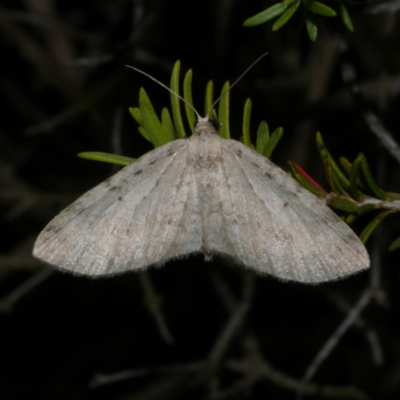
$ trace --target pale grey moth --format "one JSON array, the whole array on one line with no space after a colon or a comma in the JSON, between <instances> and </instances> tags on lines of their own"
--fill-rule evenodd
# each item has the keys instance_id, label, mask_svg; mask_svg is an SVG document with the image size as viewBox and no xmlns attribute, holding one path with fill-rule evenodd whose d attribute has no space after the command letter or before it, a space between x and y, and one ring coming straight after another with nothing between
<instances>
[{"instance_id":1,"label":"pale grey moth","mask_svg":"<svg viewBox=\"0 0 400 400\"><path fill-rule=\"evenodd\" d=\"M221 138L207 116L203 119L199 117L192 137L173 141L151 151L83 195L53 219L40 234L33 249L33 255L46 263L77 274L96 276L143 270L150 266L159 266L171 259L185 257L195 253L203 253L207 261L214 255L224 255L260 273L273 275L283 280L314 283L338 279L368 268L370 263L367 251L353 231L320 199L312 194L271 161L239 142Z\"/></svg>"},{"instance_id":2,"label":"pale grey moth","mask_svg":"<svg viewBox=\"0 0 400 400\"><path fill-rule=\"evenodd\" d=\"M33 255L44 262L78 274L103 275L142 270L152 265L161 265L170 259L187 256L193 253L204 253L206 260L217 254L229 256L239 263L260 272L272 275L285 280L314 283L332 280L363 270L369 266L369 258L365 248L351 229L317 197L312 194L270 161L238 141L222 139L207 118L200 118L191 137L174 141L149 152L82 196L53 219L40 234L34 246Z\"/></svg>"}]
</instances>

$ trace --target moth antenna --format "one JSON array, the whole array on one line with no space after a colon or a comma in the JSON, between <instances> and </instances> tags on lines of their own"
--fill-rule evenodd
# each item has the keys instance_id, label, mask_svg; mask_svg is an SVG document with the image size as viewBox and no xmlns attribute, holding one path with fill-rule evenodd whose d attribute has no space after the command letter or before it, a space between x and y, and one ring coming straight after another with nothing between
<instances>
[{"instance_id":1,"label":"moth antenna","mask_svg":"<svg viewBox=\"0 0 400 400\"><path fill-rule=\"evenodd\" d=\"M215 100L207 114L207 118L215 106L225 94L231 90L249 71L255 65L263 58L269 53L267 52L265 53L264 53L253 62L239 77L235 80L233 84L229 86L230 87L223 92L222 92L220 96Z\"/></svg>"},{"instance_id":2,"label":"moth antenna","mask_svg":"<svg viewBox=\"0 0 400 400\"><path fill-rule=\"evenodd\" d=\"M197 116L198 119L202 119L200 115L194 107L186 100L181 96L172 90L167 86L149 74L137 68L132 66L127 65L125 66L136 71L154 81L162 87L169 91L169 92L173 94L186 104L194 111Z\"/></svg>"}]
</instances>

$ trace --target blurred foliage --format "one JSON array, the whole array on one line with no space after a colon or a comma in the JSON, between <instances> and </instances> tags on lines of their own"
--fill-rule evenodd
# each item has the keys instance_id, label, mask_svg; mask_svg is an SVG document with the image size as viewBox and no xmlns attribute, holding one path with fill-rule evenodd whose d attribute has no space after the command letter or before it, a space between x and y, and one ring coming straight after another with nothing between
<instances>
[{"instance_id":1,"label":"blurred foliage","mask_svg":"<svg viewBox=\"0 0 400 400\"><path fill-rule=\"evenodd\" d=\"M342 1L340 1L339 10L338 12L333 9L338 7L336 2L331 1L333 8L320 2L313 0L284 0L283 2L275 4L261 12L251 17L244 21L243 25L247 27L251 27L259 25L278 17L277 21L272 26L272 30L276 31L283 27L295 14L301 4L301 9L309 37L313 41L317 40L318 33L317 20L316 15L326 17L335 17L338 13L347 29L352 32L354 31L353 23L350 15Z\"/></svg>"}]
</instances>

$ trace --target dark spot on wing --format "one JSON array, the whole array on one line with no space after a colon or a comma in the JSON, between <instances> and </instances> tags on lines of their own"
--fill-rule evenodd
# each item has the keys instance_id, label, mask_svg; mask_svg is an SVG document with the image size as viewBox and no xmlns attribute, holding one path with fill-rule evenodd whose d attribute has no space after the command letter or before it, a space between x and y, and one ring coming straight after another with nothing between
<instances>
[{"instance_id":1,"label":"dark spot on wing","mask_svg":"<svg viewBox=\"0 0 400 400\"><path fill-rule=\"evenodd\" d=\"M104 181L103 180L103 185L107 187L110 186L110 182L109 182L111 179L111 177L109 178Z\"/></svg>"},{"instance_id":2,"label":"dark spot on wing","mask_svg":"<svg viewBox=\"0 0 400 400\"><path fill-rule=\"evenodd\" d=\"M155 163L159 160L156 159L152 161L148 164L151 165L155 164ZM139 171L142 172L142 170Z\"/></svg>"},{"instance_id":3,"label":"dark spot on wing","mask_svg":"<svg viewBox=\"0 0 400 400\"><path fill-rule=\"evenodd\" d=\"M108 190L112 191L116 190L118 187L117 186L113 186Z\"/></svg>"},{"instance_id":4,"label":"dark spot on wing","mask_svg":"<svg viewBox=\"0 0 400 400\"><path fill-rule=\"evenodd\" d=\"M238 157L242 157L242 151L239 149L236 153Z\"/></svg>"},{"instance_id":5,"label":"dark spot on wing","mask_svg":"<svg viewBox=\"0 0 400 400\"><path fill-rule=\"evenodd\" d=\"M122 201L122 197L121 196L117 198L119 199L117 200Z\"/></svg>"},{"instance_id":6,"label":"dark spot on wing","mask_svg":"<svg viewBox=\"0 0 400 400\"><path fill-rule=\"evenodd\" d=\"M270 179L272 179L272 177L271 173L267 172L266 171L264 175Z\"/></svg>"},{"instance_id":7,"label":"dark spot on wing","mask_svg":"<svg viewBox=\"0 0 400 400\"><path fill-rule=\"evenodd\" d=\"M260 168L260 165L254 162L252 162L253 166L257 167L255 168Z\"/></svg>"},{"instance_id":8,"label":"dark spot on wing","mask_svg":"<svg viewBox=\"0 0 400 400\"><path fill-rule=\"evenodd\" d=\"M285 202L283 207L287 207L289 205L287 204L289 203Z\"/></svg>"},{"instance_id":9,"label":"dark spot on wing","mask_svg":"<svg viewBox=\"0 0 400 400\"><path fill-rule=\"evenodd\" d=\"M142 173L143 171L144 170L141 169L137 170L134 174L134 175L138 175Z\"/></svg>"}]
</instances>

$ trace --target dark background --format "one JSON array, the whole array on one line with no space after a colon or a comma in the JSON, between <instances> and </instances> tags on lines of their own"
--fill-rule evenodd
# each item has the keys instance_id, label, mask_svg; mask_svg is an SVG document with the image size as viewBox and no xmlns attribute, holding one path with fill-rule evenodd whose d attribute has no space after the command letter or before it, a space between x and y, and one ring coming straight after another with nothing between
<instances>
[{"instance_id":1,"label":"dark background","mask_svg":"<svg viewBox=\"0 0 400 400\"><path fill-rule=\"evenodd\" d=\"M294 160L325 186L323 168L314 141L316 130L320 130L333 156L354 159L360 151L366 154L378 183L387 190L400 192L398 163L382 146L363 117L364 106L381 118L383 124L399 141L400 39L398 16L389 3L356 2L347 5L355 23L355 34L346 31L339 18L319 19L319 37L316 43L309 42L300 12L287 26L273 34L270 23L253 28L241 27L244 20L274 3L261 1L226 0L194 2L178 0L54 1L46 0L2 1L0 8L1 63L0 185L0 398L5 399L242 399L295 399L295 391L312 360L373 283L370 301L319 369L309 390L317 398L350 398L398 399L400 395L400 348L398 252L388 253L388 245L400 232L396 216L387 219L367 244L372 258L373 280L369 271L339 282L313 286L283 283L270 277L257 276L221 259L206 264L200 256L172 262L160 269L151 269L146 277L135 274L96 280L50 271L30 256L34 240L45 224L71 201L118 170L111 165L76 158L81 151L103 151L138 157L152 148L137 132L137 125L126 109L138 105L138 89L144 85L158 113L169 104L169 93L123 65L135 65L168 84L173 63L180 58L183 72L194 69L193 91L198 110L202 113L206 81L213 79L217 93L228 78L232 82L265 50L270 54L247 74L231 93L231 131L236 140L241 135L242 109L247 96L253 98L252 133L263 118L272 129L282 125L286 132L274 155L274 161L286 170L285 160ZM148 307L155 302L144 300L144 279L150 279L162 301L158 316L163 315L175 344L166 344ZM353 67L362 95L362 105L355 101L342 73L344 64ZM135 370L137 377L97 386L92 383L96 373L110 374ZM368 215L353 226L359 234L372 217Z\"/></svg>"}]
</instances>

